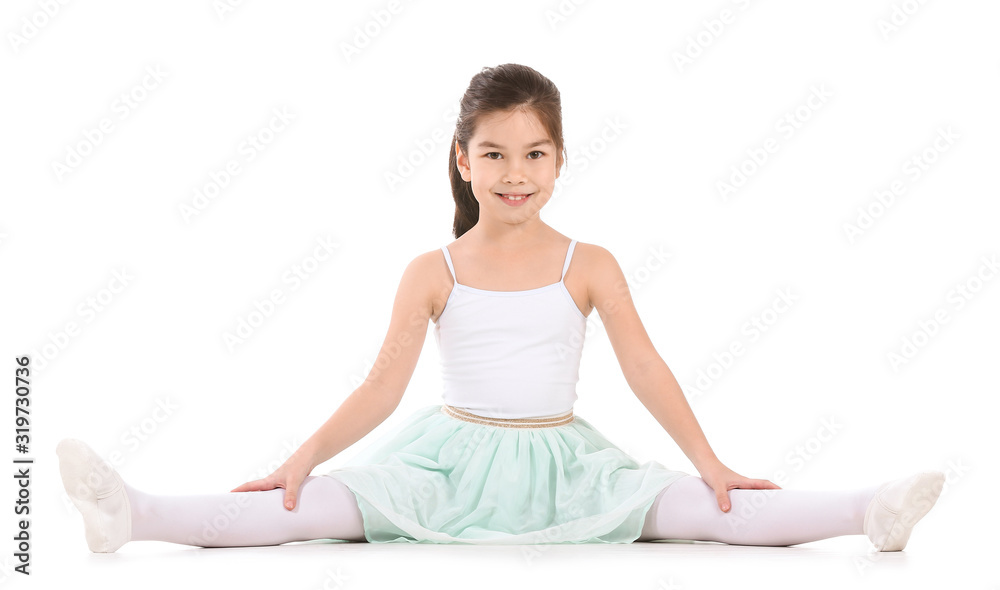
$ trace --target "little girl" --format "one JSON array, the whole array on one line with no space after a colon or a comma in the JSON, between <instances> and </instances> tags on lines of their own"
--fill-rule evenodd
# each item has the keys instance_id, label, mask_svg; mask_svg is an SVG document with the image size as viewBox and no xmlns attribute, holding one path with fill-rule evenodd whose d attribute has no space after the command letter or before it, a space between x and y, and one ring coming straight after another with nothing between
<instances>
[{"instance_id":1,"label":"little girl","mask_svg":"<svg viewBox=\"0 0 1000 590\"><path fill-rule=\"evenodd\" d=\"M608 250L568 238L547 225L538 214L551 197L564 160L560 94L551 81L526 65L507 64L478 72L463 96L448 165L455 204L454 243L415 257L402 274L385 342L367 378L286 462L266 478L246 483L228 493L176 496L152 495L130 486L84 442L66 438L57 447L64 489L83 515L88 546L92 552L114 552L128 541L155 540L205 547L261 546L316 539L425 543L625 543L663 539L701 540L746 545L786 546L843 535L865 534L879 551L903 550L914 524L934 506L944 484L944 473L928 472L854 491L786 491L768 480L744 478L724 465L711 449L676 380L651 343L635 310L622 270ZM701 477L669 469L654 461L639 464L573 411L586 322L596 308L631 389L691 461ZM311 470L357 442L392 414L405 391L425 340L429 320L433 322L443 370L443 403L418 410L344 466L316 477Z\"/></svg>"}]
</instances>

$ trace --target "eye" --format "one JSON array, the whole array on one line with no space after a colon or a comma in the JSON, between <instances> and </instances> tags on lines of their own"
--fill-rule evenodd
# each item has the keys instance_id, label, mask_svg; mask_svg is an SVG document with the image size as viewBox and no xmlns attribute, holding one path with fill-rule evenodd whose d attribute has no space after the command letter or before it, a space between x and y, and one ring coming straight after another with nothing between
<instances>
[{"instance_id":1,"label":"eye","mask_svg":"<svg viewBox=\"0 0 1000 590\"><path fill-rule=\"evenodd\" d=\"M545 155L544 152L536 150L537 151L530 152L529 155L530 157L530 154L539 154L539 156L535 158L530 158L533 159L538 159L543 156Z\"/></svg>"},{"instance_id":2,"label":"eye","mask_svg":"<svg viewBox=\"0 0 1000 590\"><path fill-rule=\"evenodd\" d=\"M499 158L493 158L489 156L496 154L495 155L499 156L501 155L497 152L490 152L485 154L485 155L488 159L492 159L494 160Z\"/></svg>"}]
</instances>

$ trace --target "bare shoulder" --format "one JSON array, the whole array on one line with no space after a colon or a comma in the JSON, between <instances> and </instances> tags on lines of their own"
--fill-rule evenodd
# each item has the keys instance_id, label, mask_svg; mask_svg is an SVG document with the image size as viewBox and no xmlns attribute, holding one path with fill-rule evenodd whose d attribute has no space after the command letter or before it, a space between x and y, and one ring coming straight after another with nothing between
<instances>
[{"instance_id":1,"label":"bare shoulder","mask_svg":"<svg viewBox=\"0 0 1000 590\"><path fill-rule=\"evenodd\" d=\"M575 250L574 259L578 259L582 277L585 283L590 306L596 308L603 316L605 312L614 310L613 303L623 298L629 299L630 295L627 281L619 263L612 253L602 246L578 241Z\"/></svg>"},{"instance_id":2,"label":"bare shoulder","mask_svg":"<svg viewBox=\"0 0 1000 590\"><path fill-rule=\"evenodd\" d=\"M581 274L586 277L588 288L594 284L603 282L615 278L620 274L622 279L624 279L620 266L611 252L602 246L578 241L576 245L573 258L583 272Z\"/></svg>"},{"instance_id":3,"label":"bare shoulder","mask_svg":"<svg viewBox=\"0 0 1000 590\"><path fill-rule=\"evenodd\" d=\"M441 249L437 248L420 254L411 260L404 273L404 278L414 300L412 305L418 306L424 318L435 321L443 309L453 284L451 275Z\"/></svg>"},{"instance_id":4,"label":"bare shoulder","mask_svg":"<svg viewBox=\"0 0 1000 590\"><path fill-rule=\"evenodd\" d=\"M611 252L600 245L577 241L574 253L574 258L581 257L582 266L595 266L601 264L607 264L612 261L617 265Z\"/></svg>"}]
</instances>

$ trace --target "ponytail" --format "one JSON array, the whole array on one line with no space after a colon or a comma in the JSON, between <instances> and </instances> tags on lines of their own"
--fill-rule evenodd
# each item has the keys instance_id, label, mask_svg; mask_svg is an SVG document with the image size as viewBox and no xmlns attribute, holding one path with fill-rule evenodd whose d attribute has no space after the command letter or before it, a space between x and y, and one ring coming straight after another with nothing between
<instances>
[{"instance_id":1,"label":"ponytail","mask_svg":"<svg viewBox=\"0 0 1000 590\"><path fill-rule=\"evenodd\" d=\"M468 231L478 222L479 214L479 204L475 197L471 188L471 182L464 181L457 166L457 159L455 147L458 143L457 130L452 142L449 159L449 174L453 196L456 206L453 227L453 232L456 239Z\"/></svg>"}]
</instances>

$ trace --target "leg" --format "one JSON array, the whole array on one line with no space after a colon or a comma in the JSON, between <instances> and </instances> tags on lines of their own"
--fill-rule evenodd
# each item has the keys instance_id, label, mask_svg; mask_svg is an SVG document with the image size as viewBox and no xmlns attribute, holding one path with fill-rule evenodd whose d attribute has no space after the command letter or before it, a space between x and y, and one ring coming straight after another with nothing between
<instances>
[{"instance_id":1,"label":"leg","mask_svg":"<svg viewBox=\"0 0 1000 590\"><path fill-rule=\"evenodd\" d=\"M131 509L131 540L156 540L205 547L262 546L317 539L338 539L354 541L365 541L362 518L353 493L341 482L326 476L308 476L301 485L297 505L291 512L283 507L284 489L253 492L235 492L195 495L150 495L125 484Z\"/></svg>"},{"instance_id":2,"label":"leg","mask_svg":"<svg viewBox=\"0 0 1000 590\"><path fill-rule=\"evenodd\" d=\"M129 486L112 467L83 442L67 438L57 446L60 472L67 494L83 515L88 546L94 552L112 553L129 540L157 540L204 547L224 547L270 545L316 539L365 540L362 517L354 495L346 486L333 478L308 476L300 487L298 503L292 512L283 507L283 488L265 491L173 496L151 495Z\"/></svg>"},{"instance_id":3,"label":"leg","mask_svg":"<svg viewBox=\"0 0 1000 590\"><path fill-rule=\"evenodd\" d=\"M712 541L743 545L786 546L844 535L864 534L863 525L866 509L877 491L875 486L854 491L766 490L730 490L731 510L724 514L719 508L714 491L701 477L686 476L667 487L657 497L648 513L639 541L662 539L678 539Z\"/></svg>"}]
</instances>

